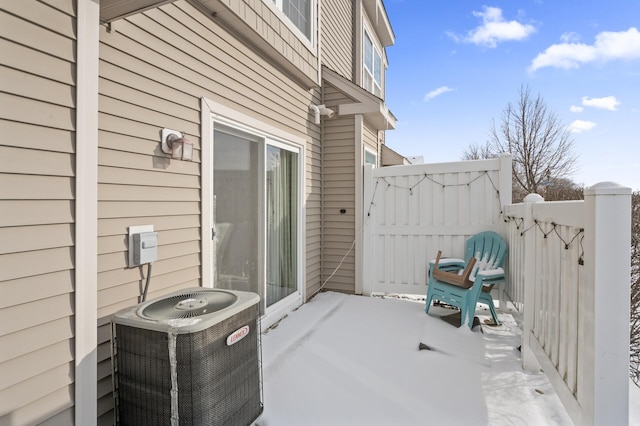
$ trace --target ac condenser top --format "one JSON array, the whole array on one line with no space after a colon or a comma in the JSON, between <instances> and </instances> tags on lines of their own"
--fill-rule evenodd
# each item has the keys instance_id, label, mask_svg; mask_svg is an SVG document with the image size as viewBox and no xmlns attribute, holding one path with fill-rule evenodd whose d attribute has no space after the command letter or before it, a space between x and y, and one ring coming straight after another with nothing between
<instances>
[{"instance_id":1,"label":"ac condenser top","mask_svg":"<svg viewBox=\"0 0 640 426\"><path fill-rule=\"evenodd\" d=\"M239 291L195 287L180 290L166 295L160 298L117 312L113 318L113 323L151 330L165 332L171 331L178 334L192 333L206 329L212 325L223 321L260 302L259 296L255 293Z\"/></svg>"}]
</instances>

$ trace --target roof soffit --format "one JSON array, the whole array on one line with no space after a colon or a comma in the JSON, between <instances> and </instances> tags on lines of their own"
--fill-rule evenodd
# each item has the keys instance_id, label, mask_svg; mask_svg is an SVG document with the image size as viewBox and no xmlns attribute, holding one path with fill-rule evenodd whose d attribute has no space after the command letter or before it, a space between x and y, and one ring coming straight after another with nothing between
<instances>
[{"instance_id":1,"label":"roof soffit","mask_svg":"<svg viewBox=\"0 0 640 426\"><path fill-rule=\"evenodd\" d=\"M384 6L382 0L362 0L363 6L367 14L382 45L386 47L394 44L395 40L395 36L389 20Z\"/></svg>"},{"instance_id":2,"label":"roof soffit","mask_svg":"<svg viewBox=\"0 0 640 426\"><path fill-rule=\"evenodd\" d=\"M165 4L173 2L177 0L100 0L100 20L103 22L111 22L115 20L124 18L131 15L142 12L149 9L161 6Z\"/></svg>"},{"instance_id":3,"label":"roof soffit","mask_svg":"<svg viewBox=\"0 0 640 426\"><path fill-rule=\"evenodd\" d=\"M370 93L331 70L325 67L322 70L324 80L357 102L338 105L338 115L346 115L361 114L372 124L379 130L395 129L396 119L387 107L383 100Z\"/></svg>"}]
</instances>

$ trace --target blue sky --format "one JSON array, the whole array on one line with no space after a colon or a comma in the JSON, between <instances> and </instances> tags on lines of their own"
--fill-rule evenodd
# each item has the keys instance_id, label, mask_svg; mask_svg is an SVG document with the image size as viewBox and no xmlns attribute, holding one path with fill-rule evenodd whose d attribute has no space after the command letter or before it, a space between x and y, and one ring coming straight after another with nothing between
<instances>
[{"instance_id":1,"label":"blue sky","mask_svg":"<svg viewBox=\"0 0 640 426\"><path fill-rule=\"evenodd\" d=\"M469 144L483 144L487 139L492 118L499 124L502 112L508 102L517 102L520 85L528 85L534 95L540 93L552 111L571 129L578 161L578 170L571 178L576 182L591 185L604 181L612 181L640 190L640 0L568 1L537 0L478 2L463 0L434 1L416 0L385 0L385 5L397 42L386 50L389 60L386 84L386 103L398 120L397 129L387 132L387 145L404 156L422 155L427 163L458 161Z\"/></svg>"}]
</instances>

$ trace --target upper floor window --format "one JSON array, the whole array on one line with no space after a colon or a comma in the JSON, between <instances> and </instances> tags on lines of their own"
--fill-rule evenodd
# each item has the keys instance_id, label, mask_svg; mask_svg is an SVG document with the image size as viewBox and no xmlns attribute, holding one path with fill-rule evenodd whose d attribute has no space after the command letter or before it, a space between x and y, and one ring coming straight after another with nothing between
<instances>
[{"instance_id":1,"label":"upper floor window","mask_svg":"<svg viewBox=\"0 0 640 426\"><path fill-rule=\"evenodd\" d=\"M311 40L312 24L312 18L311 14L312 8L312 0L273 0L276 5L302 33L307 39Z\"/></svg>"},{"instance_id":2,"label":"upper floor window","mask_svg":"<svg viewBox=\"0 0 640 426\"><path fill-rule=\"evenodd\" d=\"M382 91L382 59L381 54L373 42L371 37L365 29L364 34L364 56L363 79L363 84L364 88L379 97L381 97Z\"/></svg>"}]
</instances>

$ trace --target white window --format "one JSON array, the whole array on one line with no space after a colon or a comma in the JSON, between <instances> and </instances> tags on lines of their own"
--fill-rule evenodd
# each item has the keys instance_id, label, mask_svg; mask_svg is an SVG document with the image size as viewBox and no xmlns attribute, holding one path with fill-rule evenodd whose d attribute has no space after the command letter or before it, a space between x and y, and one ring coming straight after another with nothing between
<instances>
[{"instance_id":1,"label":"white window","mask_svg":"<svg viewBox=\"0 0 640 426\"><path fill-rule=\"evenodd\" d=\"M379 97L381 97L382 91L382 58L380 52L374 43L367 30L364 30L364 46L363 50L364 54L363 63L363 87L370 92Z\"/></svg>"},{"instance_id":2,"label":"white window","mask_svg":"<svg viewBox=\"0 0 640 426\"><path fill-rule=\"evenodd\" d=\"M368 149L365 149L364 154L364 164L367 165L372 165L377 168L377 156L375 152Z\"/></svg>"},{"instance_id":3,"label":"white window","mask_svg":"<svg viewBox=\"0 0 640 426\"><path fill-rule=\"evenodd\" d=\"M276 5L289 19L298 30L309 40L311 40L312 28L312 4L313 0L272 0Z\"/></svg>"}]
</instances>

